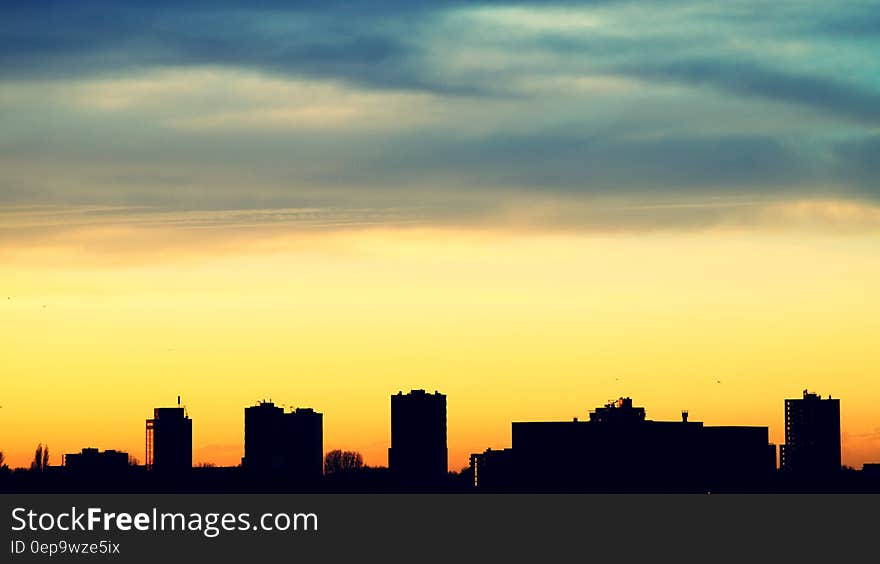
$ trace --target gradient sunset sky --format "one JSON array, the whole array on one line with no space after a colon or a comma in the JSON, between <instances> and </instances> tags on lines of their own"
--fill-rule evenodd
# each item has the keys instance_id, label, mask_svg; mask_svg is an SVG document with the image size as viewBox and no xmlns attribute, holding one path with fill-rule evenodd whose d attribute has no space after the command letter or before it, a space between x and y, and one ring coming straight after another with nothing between
<instances>
[{"instance_id":1,"label":"gradient sunset sky","mask_svg":"<svg viewBox=\"0 0 880 564\"><path fill-rule=\"evenodd\" d=\"M841 399L844 465L880 460L880 1L558 1L90 1L4 1L0 25L0 447L11 466L27 465L38 442L49 445L52 465L85 446L125 450L144 461L144 419L181 395L194 422L194 461L237 465L243 453L243 408L263 399L324 412L325 449L358 449L371 465L387 465L391 393L419 388L447 393L450 469L465 467L469 453L510 445L510 421L571 419L620 396L630 396L653 419L678 419L680 410L707 424L767 425L773 442L783 443L783 401L809 390Z\"/></svg>"}]
</instances>

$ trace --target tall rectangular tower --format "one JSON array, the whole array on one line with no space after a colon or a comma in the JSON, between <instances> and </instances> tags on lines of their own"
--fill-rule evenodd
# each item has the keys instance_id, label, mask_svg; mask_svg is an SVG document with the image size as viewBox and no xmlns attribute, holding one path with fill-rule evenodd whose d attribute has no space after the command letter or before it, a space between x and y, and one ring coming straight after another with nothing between
<instances>
[{"instance_id":1,"label":"tall rectangular tower","mask_svg":"<svg viewBox=\"0 0 880 564\"><path fill-rule=\"evenodd\" d=\"M787 472L803 476L828 476L839 471L841 466L840 415L840 400L829 398L823 399L818 395L804 390L802 399L785 399L785 443L780 450L781 468Z\"/></svg>"},{"instance_id":2,"label":"tall rectangular tower","mask_svg":"<svg viewBox=\"0 0 880 564\"><path fill-rule=\"evenodd\" d=\"M241 464L248 472L265 473L281 471L284 463L281 433L284 409L269 402L264 401L256 405L244 408L244 456Z\"/></svg>"},{"instance_id":3,"label":"tall rectangular tower","mask_svg":"<svg viewBox=\"0 0 880 564\"><path fill-rule=\"evenodd\" d=\"M271 475L300 483L318 481L323 473L323 415L310 408L299 408L287 413L281 408L270 402L262 402L257 405L245 408L245 455L242 461L244 469L252 474Z\"/></svg>"},{"instance_id":4,"label":"tall rectangular tower","mask_svg":"<svg viewBox=\"0 0 880 564\"><path fill-rule=\"evenodd\" d=\"M185 412L184 406L171 408L155 408L153 418L146 421L146 465L157 473L172 474L178 474L190 470L192 466L192 421Z\"/></svg>"},{"instance_id":5,"label":"tall rectangular tower","mask_svg":"<svg viewBox=\"0 0 880 564\"><path fill-rule=\"evenodd\" d=\"M391 446L389 450L389 468L396 479L403 483L416 484L436 484L446 476L448 460L446 424L446 396L436 391L430 395L423 390L413 390L408 394L399 393L391 396Z\"/></svg>"},{"instance_id":6,"label":"tall rectangular tower","mask_svg":"<svg viewBox=\"0 0 880 564\"><path fill-rule=\"evenodd\" d=\"M285 420L286 440L291 442L287 445L288 453L289 469L294 479L306 482L312 482L320 479L323 474L323 414L318 412L311 408L298 408L284 415Z\"/></svg>"}]
</instances>

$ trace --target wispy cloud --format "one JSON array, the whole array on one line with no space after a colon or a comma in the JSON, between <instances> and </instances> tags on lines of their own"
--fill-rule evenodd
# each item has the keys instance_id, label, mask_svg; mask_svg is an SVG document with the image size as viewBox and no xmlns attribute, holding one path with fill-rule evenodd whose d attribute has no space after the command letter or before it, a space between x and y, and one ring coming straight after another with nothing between
<instances>
[{"instance_id":1,"label":"wispy cloud","mask_svg":"<svg viewBox=\"0 0 880 564\"><path fill-rule=\"evenodd\" d=\"M486 206L466 215L452 208L442 215L433 207L420 208L326 209L321 208L163 211L149 208L25 207L0 211L0 257L5 265L26 264L37 266L147 264L210 259L219 256L268 254L294 252L351 253L354 234L384 233L386 238L406 240L430 233L439 241L467 234L506 237L516 234L557 233L588 235L633 235L651 233L819 233L827 235L880 235L880 206L856 201L821 199L787 200L756 196L750 199L740 197L631 199L566 197L554 199L519 194L506 199L504 205Z\"/></svg>"},{"instance_id":2,"label":"wispy cloud","mask_svg":"<svg viewBox=\"0 0 880 564\"><path fill-rule=\"evenodd\" d=\"M62 229L86 227L141 226L192 229L270 227L274 225L284 225L298 229L306 229L395 224L405 224L419 220L419 209L333 209L307 208L285 209L281 208L230 210L192 210L171 212L142 207L105 206L101 207L75 206L16 206L0 210L0 232L35 228Z\"/></svg>"}]
</instances>

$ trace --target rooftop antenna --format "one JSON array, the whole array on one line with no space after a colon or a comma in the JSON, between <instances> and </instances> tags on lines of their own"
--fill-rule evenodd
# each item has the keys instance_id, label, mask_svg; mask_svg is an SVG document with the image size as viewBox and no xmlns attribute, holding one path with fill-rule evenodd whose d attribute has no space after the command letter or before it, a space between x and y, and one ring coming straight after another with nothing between
<instances>
[{"instance_id":1,"label":"rooftop antenna","mask_svg":"<svg viewBox=\"0 0 880 564\"><path fill-rule=\"evenodd\" d=\"M184 411L184 415L185 417L189 417L187 408L185 407L187 406L182 406ZM181 397L179 394L177 397L177 404L180 408L181 404Z\"/></svg>"}]
</instances>

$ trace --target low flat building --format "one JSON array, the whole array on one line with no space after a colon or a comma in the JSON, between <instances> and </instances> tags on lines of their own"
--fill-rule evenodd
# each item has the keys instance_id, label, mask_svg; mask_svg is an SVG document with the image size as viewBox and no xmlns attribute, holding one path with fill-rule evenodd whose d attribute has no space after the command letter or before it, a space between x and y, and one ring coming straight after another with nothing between
<instances>
[{"instance_id":1,"label":"low flat building","mask_svg":"<svg viewBox=\"0 0 880 564\"><path fill-rule=\"evenodd\" d=\"M84 448L78 453L65 454L62 460L66 471L80 475L97 477L101 476L120 475L125 473L129 466L129 453L113 450L100 451L96 448Z\"/></svg>"},{"instance_id":2,"label":"low flat building","mask_svg":"<svg viewBox=\"0 0 880 564\"><path fill-rule=\"evenodd\" d=\"M689 420L687 411L679 421L654 421L647 419L644 408L633 406L631 398L621 398L590 412L588 421L512 422L512 447L503 451L488 451L472 458L477 486L532 491L722 491L755 490L768 485L775 471L775 446L769 443L769 428L758 426L706 426L701 422Z\"/></svg>"}]
</instances>

